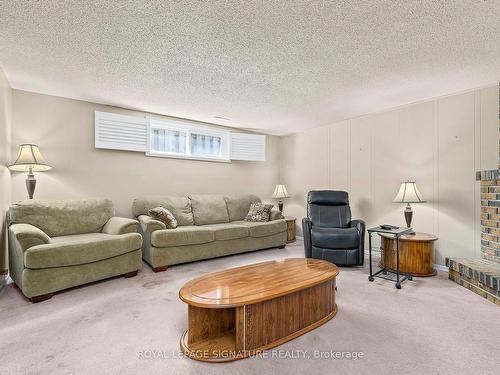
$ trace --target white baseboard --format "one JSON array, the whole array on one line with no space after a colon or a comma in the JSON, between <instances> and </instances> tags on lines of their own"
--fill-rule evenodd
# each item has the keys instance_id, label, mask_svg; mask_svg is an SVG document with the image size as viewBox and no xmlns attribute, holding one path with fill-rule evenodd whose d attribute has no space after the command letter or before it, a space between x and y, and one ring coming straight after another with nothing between
<instances>
[{"instance_id":1,"label":"white baseboard","mask_svg":"<svg viewBox=\"0 0 500 375\"><path fill-rule=\"evenodd\" d=\"M441 271L449 272L449 268L443 265L435 264L434 263L434 268Z\"/></svg>"},{"instance_id":2,"label":"white baseboard","mask_svg":"<svg viewBox=\"0 0 500 375\"><path fill-rule=\"evenodd\" d=\"M299 240L303 241L303 236L296 236L296 239Z\"/></svg>"}]
</instances>

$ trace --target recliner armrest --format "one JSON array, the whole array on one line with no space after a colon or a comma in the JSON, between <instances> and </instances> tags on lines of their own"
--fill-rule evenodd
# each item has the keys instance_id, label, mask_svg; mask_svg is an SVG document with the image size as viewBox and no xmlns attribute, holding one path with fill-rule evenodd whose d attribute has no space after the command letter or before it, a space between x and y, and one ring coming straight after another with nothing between
<instances>
[{"instance_id":1,"label":"recliner armrest","mask_svg":"<svg viewBox=\"0 0 500 375\"><path fill-rule=\"evenodd\" d=\"M160 230L167 229L165 224L162 222L158 220L156 220L151 217L147 215L141 215L139 216L138 217L139 223L141 224L141 228L143 232L147 232L151 233L157 230Z\"/></svg>"},{"instance_id":2,"label":"recliner armrest","mask_svg":"<svg viewBox=\"0 0 500 375\"><path fill-rule=\"evenodd\" d=\"M111 217L108 221L103 228L102 232L108 234L113 235L117 235L129 233L136 233L138 228L138 221L133 219L120 217Z\"/></svg>"},{"instance_id":3,"label":"recliner armrest","mask_svg":"<svg viewBox=\"0 0 500 375\"><path fill-rule=\"evenodd\" d=\"M349 227L352 227L358 229L359 232L362 233L365 231L365 222L362 220L351 220Z\"/></svg>"},{"instance_id":4,"label":"recliner armrest","mask_svg":"<svg viewBox=\"0 0 500 375\"><path fill-rule=\"evenodd\" d=\"M37 245L46 244L50 243L50 237L44 232L40 229L30 224L19 223L10 225L9 230L9 235L14 237L17 241L21 247L23 252L32 247Z\"/></svg>"},{"instance_id":5,"label":"recliner armrest","mask_svg":"<svg viewBox=\"0 0 500 375\"><path fill-rule=\"evenodd\" d=\"M364 264L364 258L365 236L365 230L366 226L364 221L362 220L352 220L350 223L350 227L353 227L357 229L359 233L360 239L359 243L358 262L359 266Z\"/></svg>"},{"instance_id":6,"label":"recliner armrest","mask_svg":"<svg viewBox=\"0 0 500 375\"><path fill-rule=\"evenodd\" d=\"M302 225L304 245L305 257L307 258L311 258L312 249L311 236L312 221L308 218L303 218L302 221Z\"/></svg>"}]
</instances>

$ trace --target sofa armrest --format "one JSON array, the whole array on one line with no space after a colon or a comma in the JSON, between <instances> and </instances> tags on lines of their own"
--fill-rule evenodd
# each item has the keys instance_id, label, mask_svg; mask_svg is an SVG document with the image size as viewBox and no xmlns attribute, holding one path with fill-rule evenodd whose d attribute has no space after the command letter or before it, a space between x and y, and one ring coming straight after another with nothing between
<instances>
[{"instance_id":1,"label":"sofa armrest","mask_svg":"<svg viewBox=\"0 0 500 375\"><path fill-rule=\"evenodd\" d=\"M302 225L304 245L305 257L307 258L311 258L312 254L311 232L312 224L312 223L309 218L303 218L302 221Z\"/></svg>"},{"instance_id":2,"label":"sofa armrest","mask_svg":"<svg viewBox=\"0 0 500 375\"><path fill-rule=\"evenodd\" d=\"M136 233L138 228L138 221L133 219L120 217L111 217L108 221L103 228L102 232L107 234L114 235L119 235L129 233Z\"/></svg>"},{"instance_id":3,"label":"sofa armrest","mask_svg":"<svg viewBox=\"0 0 500 375\"><path fill-rule=\"evenodd\" d=\"M271 210L270 214L269 221L279 220L280 219L284 219L284 217L281 211L277 210Z\"/></svg>"},{"instance_id":4,"label":"sofa armrest","mask_svg":"<svg viewBox=\"0 0 500 375\"><path fill-rule=\"evenodd\" d=\"M141 226L142 232L148 232L150 233L159 230L167 229L165 224L162 222L158 220L156 220L147 215L140 215L138 218L139 222Z\"/></svg>"},{"instance_id":5,"label":"sofa armrest","mask_svg":"<svg viewBox=\"0 0 500 375\"><path fill-rule=\"evenodd\" d=\"M23 252L32 247L37 245L46 244L50 243L50 237L44 232L40 229L32 225L28 224L18 223L20 224L12 224L9 228L9 236L13 236L20 246Z\"/></svg>"}]
</instances>

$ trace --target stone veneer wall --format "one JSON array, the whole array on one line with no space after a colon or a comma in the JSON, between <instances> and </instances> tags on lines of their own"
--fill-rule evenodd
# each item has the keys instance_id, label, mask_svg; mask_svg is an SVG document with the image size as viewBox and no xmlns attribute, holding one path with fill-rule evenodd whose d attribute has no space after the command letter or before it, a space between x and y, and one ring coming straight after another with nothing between
<instances>
[{"instance_id":1,"label":"stone veneer wall","mask_svg":"<svg viewBox=\"0 0 500 375\"><path fill-rule=\"evenodd\" d=\"M499 169L491 171L484 171L477 175L480 180L481 188L481 250L482 258L500 263L500 139L499 142ZM500 83L499 86L499 112L498 116L499 122L499 133L500 131Z\"/></svg>"},{"instance_id":2,"label":"stone veneer wall","mask_svg":"<svg viewBox=\"0 0 500 375\"><path fill-rule=\"evenodd\" d=\"M492 180L481 180L481 254L483 259L492 260L500 263L500 179L494 179Z\"/></svg>"}]
</instances>

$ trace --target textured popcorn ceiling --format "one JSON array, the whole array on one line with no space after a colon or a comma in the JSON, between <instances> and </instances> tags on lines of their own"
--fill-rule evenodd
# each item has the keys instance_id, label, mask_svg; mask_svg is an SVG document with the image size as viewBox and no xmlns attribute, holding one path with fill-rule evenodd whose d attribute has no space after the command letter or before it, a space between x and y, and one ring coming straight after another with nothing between
<instances>
[{"instance_id":1,"label":"textured popcorn ceiling","mask_svg":"<svg viewBox=\"0 0 500 375\"><path fill-rule=\"evenodd\" d=\"M260 129L281 134L327 124L340 120L413 102L497 82L500 78L500 0L333 1L17 1L0 1L0 62L13 88L85 100L238 127Z\"/></svg>"}]
</instances>

